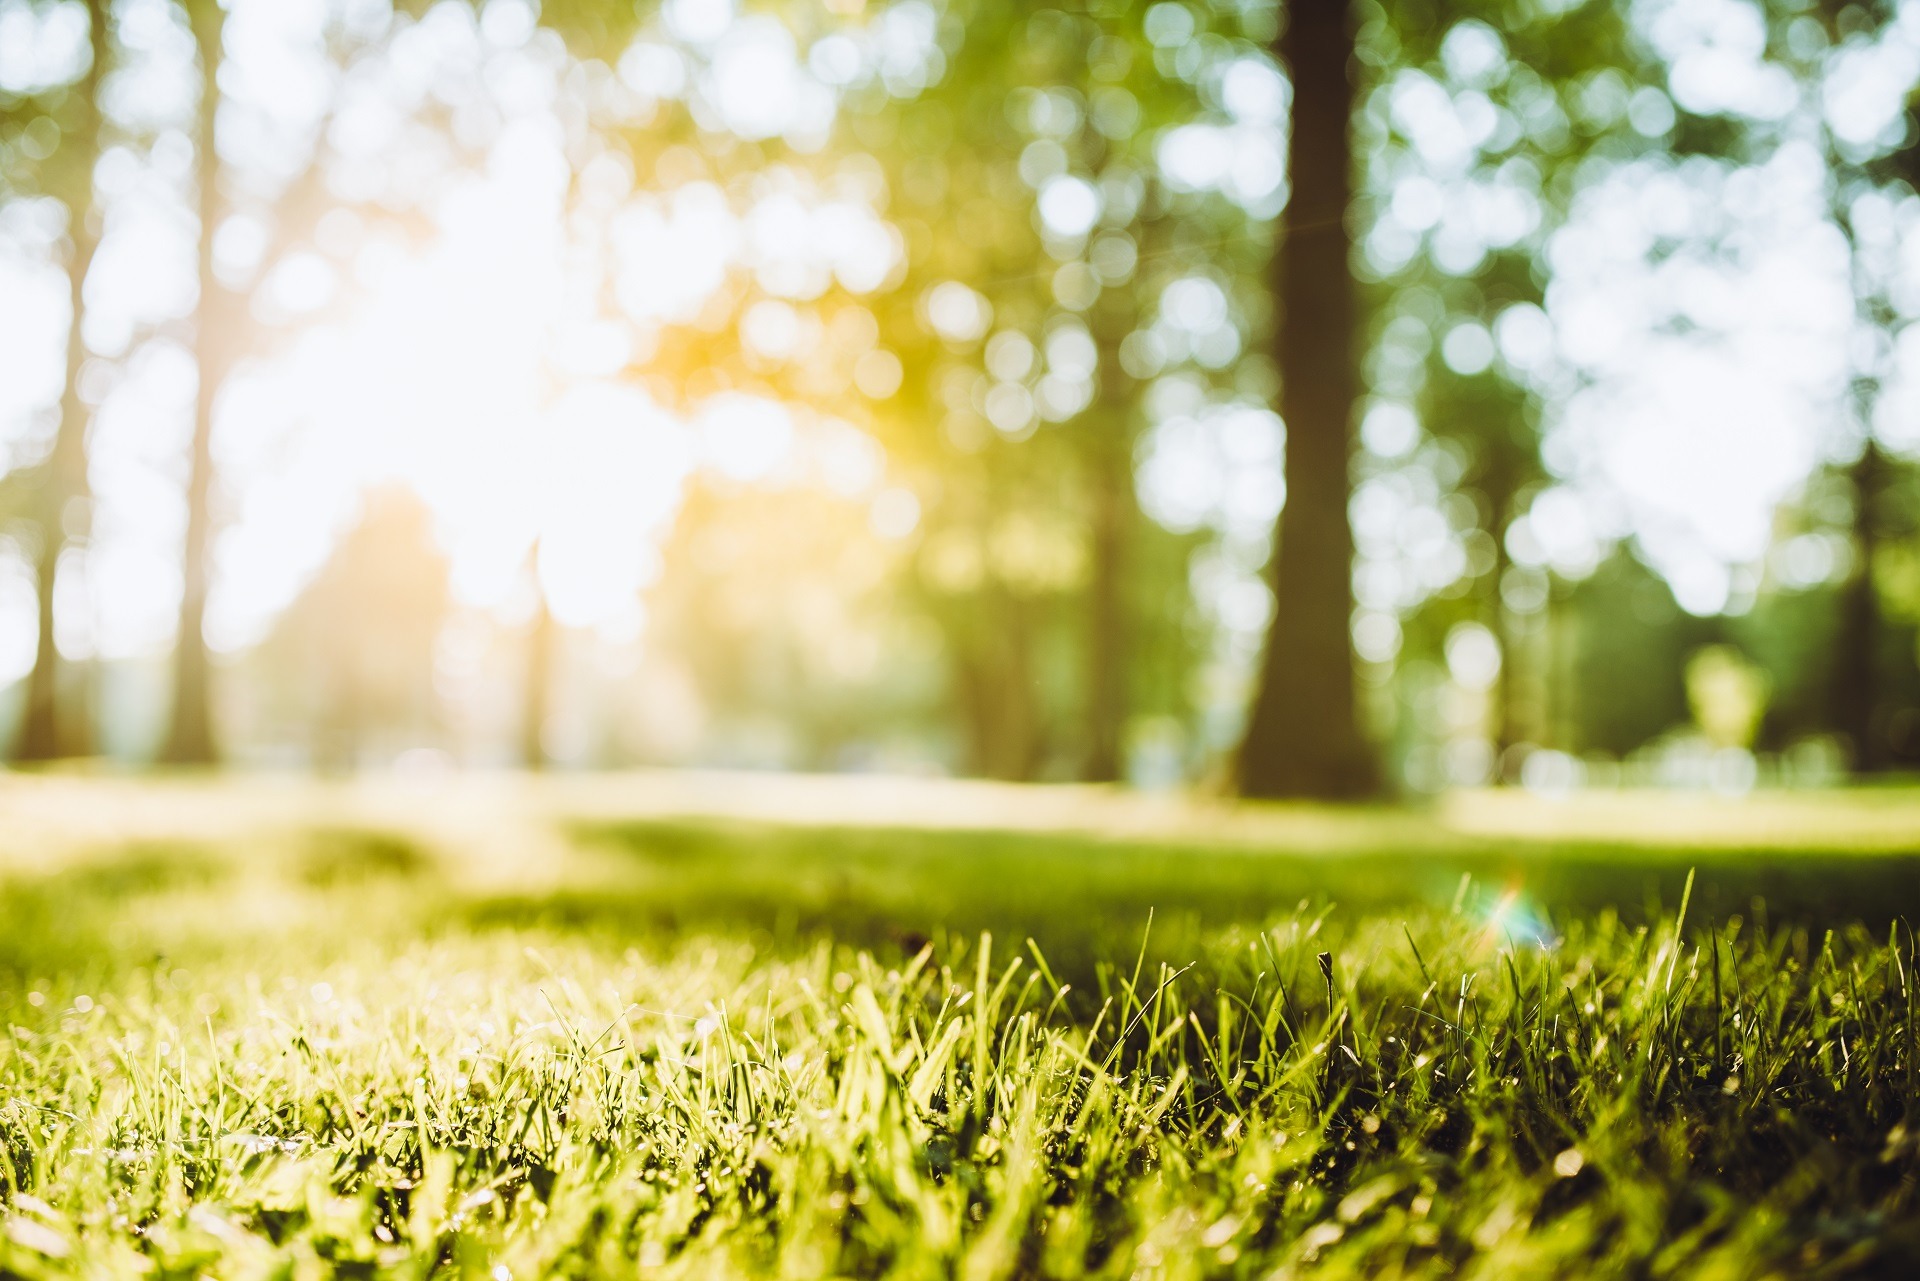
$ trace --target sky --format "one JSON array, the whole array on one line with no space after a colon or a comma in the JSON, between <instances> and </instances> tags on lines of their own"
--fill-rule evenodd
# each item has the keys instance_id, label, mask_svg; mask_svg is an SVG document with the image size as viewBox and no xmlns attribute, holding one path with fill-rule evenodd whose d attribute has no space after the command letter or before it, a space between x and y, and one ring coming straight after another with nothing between
<instances>
[{"instance_id":1,"label":"sky","mask_svg":"<svg viewBox=\"0 0 1920 1281\"><path fill-rule=\"evenodd\" d=\"M873 188L771 171L744 202L703 181L646 191L584 124L589 101L643 122L662 100L686 99L703 125L749 139L781 136L803 152L825 142L841 86L874 74L905 96L938 71L933 9L911 2L803 48L780 24L716 0L670 0L602 85L587 85L521 0L448 5L343 73L316 47L327 0L234 0L220 146L260 208L297 177L324 133L335 195L373 208L330 212L314 230L324 251L269 259L272 225L244 211L219 230L217 261L281 337L226 385L215 420L223 499L209 640L228 652L258 641L323 561L370 486L406 484L432 509L461 602L509 617L526 608L530 564L561 622L629 641L645 633L641 595L690 478L703 469L745 481L813 483L871 503L877 533L910 537L919 509L857 419L728 391L683 406L615 372L645 360L669 326L694 324L732 273L752 273L769 298L747 317L744 340L774 353L819 340L796 307L836 281L857 298L888 286L904 252ZM1859 206L1863 266L1833 226L1823 145L1861 156L1884 144L1920 68L1920 9L1910 5L1884 41L1844 52L1817 95L1765 60L1757 11L1744 0L1641 0L1636 17L1671 70L1667 90L1617 104L1648 135L1671 127L1674 106L1774 123L1783 143L1754 167L1647 157L1587 185L1550 244L1547 304L1426 335L1463 372L1496 363L1548 393L1547 459L1557 479L1508 542L1516 560L1579 576L1614 542L1628 539L1697 614L1744 607L1764 571L1798 584L1839 572L1831 546L1775 547L1776 510L1816 464L1857 451L1862 431L1846 391L1863 369L1887 383L1872 429L1892 448L1920 450L1920 341L1881 342L1856 321L1849 273L1870 269L1895 302L1920 310L1917 202ZM195 373L179 324L194 303L190 41L164 0L129 0L121 25L130 60L108 87L115 123L156 133L152 147L118 146L100 166L108 229L88 291L86 398L98 406L91 467L97 502L82 601L61 608L63 652L124 659L159 654L172 642ZM1418 251L1465 270L1538 223L1538 204L1476 163L1495 122L1477 85L1505 72L1497 35L1463 26L1445 46L1445 79L1409 72L1391 86L1392 113L1418 153L1363 249L1385 267ZM1261 545L1282 500L1283 425L1262 406L1207 398L1171 374L1156 388L1138 476L1144 509L1173 528L1213 527L1241 548ZM53 257L64 215L49 201L0 202L0 445L17 457L52 426L68 304ZM1258 213L1283 200L1285 82L1251 59L1224 76L1222 118L1172 131L1156 153L1171 186L1221 189ZM1387 472L1356 496L1363 604L1384 615L1458 574L1470 553L1436 516L1443 494ZM71 7L0 0L0 83L15 89L68 78L78 63ZM1167 289L1158 325L1202 359L1232 360L1242 344L1217 285L1195 276ZM32 586L19 556L0 557L0 681L24 674L32 655ZM1244 553L1196 579L1228 629L1255 635L1269 612ZM1037 187L1036 215L1060 234L1086 231L1099 214L1097 188L1062 174ZM1406 408L1382 401L1366 413L1361 439L1380 459L1414 458L1423 434ZM870 395L899 380L879 351L858 367ZM384 25L380 4L340 0L350 30ZM421 122L435 104L449 114L451 134ZM412 224L382 212L382 203L424 210Z\"/></svg>"}]
</instances>

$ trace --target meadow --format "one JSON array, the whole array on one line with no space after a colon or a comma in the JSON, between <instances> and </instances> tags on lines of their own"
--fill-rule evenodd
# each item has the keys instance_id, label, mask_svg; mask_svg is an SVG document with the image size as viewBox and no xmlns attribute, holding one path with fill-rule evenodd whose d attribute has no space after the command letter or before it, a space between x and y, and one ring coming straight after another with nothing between
<instances>
[{"instance_id":1,"label":"meadow","mask_svg":"<svg viewBox=\"0 0 1920 1281\"><path fill-rule=\"evenodd\" d=\"M1461 796L1425 809L1230 808L1068 789L708 776L369 783L131 781L50 776L0 784L0 1276L722 1277L1907 1276L1920 1267L1913 918L1920 913L1920 796L1897 789L1750 798Z\"/></svg>"}]
</instances>

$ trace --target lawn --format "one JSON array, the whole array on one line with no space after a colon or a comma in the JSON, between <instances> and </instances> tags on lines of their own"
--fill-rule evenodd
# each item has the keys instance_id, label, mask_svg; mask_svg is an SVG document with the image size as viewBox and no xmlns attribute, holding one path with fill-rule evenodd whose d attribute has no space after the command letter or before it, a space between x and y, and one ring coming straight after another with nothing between
<instances>
[{"instance_id":1,"label":"lawn","mask_svg":"<svg viewBox=\"0 0 1920 1281\"><path fill-rule=\"evenodd\" d=\"M358 784L7 778L0 797L0 1276L1114 1276L1906 1276L1920 1270L1912 916L1920 916L1920 795L1899 790L1758 798L1461 796L1423 810L1245 809L1070 789L694 775L537 781L510 777Z\"/></svg>"}]
</instances>

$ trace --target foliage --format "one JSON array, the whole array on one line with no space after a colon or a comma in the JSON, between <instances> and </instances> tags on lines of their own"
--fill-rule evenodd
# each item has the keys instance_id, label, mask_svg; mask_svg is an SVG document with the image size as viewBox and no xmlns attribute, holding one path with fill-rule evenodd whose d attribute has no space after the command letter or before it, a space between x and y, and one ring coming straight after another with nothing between
<instances>
[{"instance_id":1,"label":"foliage","mask_svg":"<svg viewBox=\"0 0 1920 1281\"><path fill-rule=\"evenodd\" d=\"M762 762L828 767L900 759L986 776L1126 778L1126 743L1152 742L1184 779L1217 778L1239 730L1262 633L1272 619L1345 610L1277 611L1268 586L1282 447L1271 272L1293 88L1275 54L1281 5L1170 0L914 0L635 5L589 0L333 7L266 40L271 2L94 5L115 24L91 62L56 38L82 6L8 0L9 82L0 89L0 230L24 267L83 266L94 227L119 273L144 215L162 208L201 247L198 322L180 306L74 347L63 422L109 397L142 398L146 363L199 343L199 459L191 475L182 634L191 648L222 525L259 505L212 474L278 431L324 433L325 403L276 419L245 399L394 301L388 269L455 241L456 194L538 133L550 142L565 314L542 333L522 491L498 496L503 544L582 464L543 434L547 411L610 383L686 427L684 457L624 455L606 489L669 495L631 562L663 562L615 624L564 617L555 698L598 744L675 738L607 712L635 664L685 682L724 732L679 738L685 761L741 760L739 725L776 725ZM1755 70L1789 85L1778 112L1688 91L1662 4L1358 2L1352 269L1364 292L1362 442L1351 471L1364 700L1399 763L1477 751L1509 782L1533 748L1628 755L1688 721L1683 669L1699 646L1724 642L1767 670L1773 694L1755 746L1854 739L1859 766L1920 760L1915 475L1894 427L1854 465L1851 437L1894 417L1917 149L1911 99L1870 139L1836 131L1832 94L1861 56L1904 48L1897 6L1787 1L1715 11L1747 34ZM1767 562L1743 566L1727 619L1702 621L1672 606L1634 537L1659 535L1553 434L1583 386L1568 345L1586 323L1553 298L1584 198L1624 211L1623 173L1730 191L1791 149L1812 147L1827 227L1849 254L1857 348L1813 475L1786 501ZM1 551L40 558L47 597L70 536L63 601L111 592L103 617L133 610L113 560L127 548L131 489L108 486L99 538L85 536L83 433L49 454L53 403L15 414L0 519L37 528ZM850 481L717 461L703 432L741 398L790 416L794 440L855 435L874 461ZM74 714L126 751L156 694L158 633L73 663ZM1743 263L1742 209L1646 230L1646 261ZM1469 624L1489 629L1501 660L1469 717L1434 714L1450 639ZM713 601L741 593L685 554L758 510L766 543L729 559L760 594L749 619L722 619ZM414 716L418 739L470 759L499 756L490 713ZM223 713L287 699L244 685L273 662L219 665ZM1697 296L1629 322L1710 343ZM780 79L751 120L728 107L729 64ZM1579 509L1573 551L1539 538L1548 501ZM688 224L714 232L688 280L667 279ZM240 754L295 754L312 727L288 725ZM273 71L279 41L310 64L304 89ZM209 705L189 653L182 707ZM102 431L103 475L134 433ZM516 638L504 591L484 625ZM858 574L790 567L811 551ZM812 611L798 602L841 587L849 598ZM762 64L726 61L743 32ZM1805 551L1825 570L1780 574ZM104 276L77 296L125 293ZM573 661L618 646L620 662Z\"/></svg>"}]
</instances>

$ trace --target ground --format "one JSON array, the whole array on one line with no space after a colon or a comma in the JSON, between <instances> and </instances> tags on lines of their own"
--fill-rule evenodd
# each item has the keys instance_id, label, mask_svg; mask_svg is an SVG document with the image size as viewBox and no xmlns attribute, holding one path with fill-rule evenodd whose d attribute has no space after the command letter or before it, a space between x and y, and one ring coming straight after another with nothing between
<instances>
[{"instance_id":1,"label":"ground","mask_svg":"<svg viewBox=\"0 0 1920 1281\"><path fill-rule=\"evenodd\" d=\"M482 775L327 784L295 779L4 778L0 796L0 1276L1084 1276L1912 1275L1920 1268L1912 917L1920 907L1920 793L1897 789L1745 798L1464 794L1428 807L1346 811L924 781L677 775L539 779Z\"/></svg>"}]
</instances>

